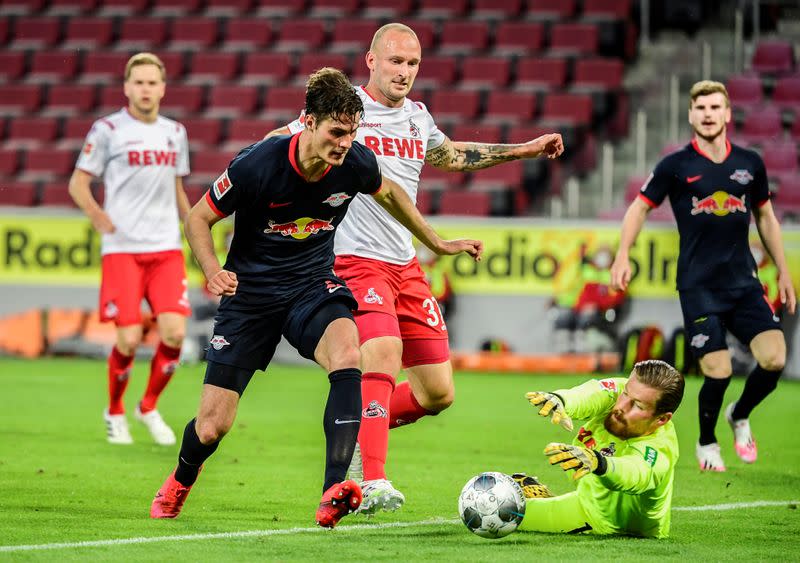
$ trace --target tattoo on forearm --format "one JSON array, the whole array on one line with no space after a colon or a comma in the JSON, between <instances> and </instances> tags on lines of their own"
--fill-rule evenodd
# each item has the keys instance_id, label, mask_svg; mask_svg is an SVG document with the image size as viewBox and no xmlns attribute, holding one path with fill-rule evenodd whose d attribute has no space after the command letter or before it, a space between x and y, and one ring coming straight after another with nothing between
<instances>
[{"instance_id":1,"label":"tattoo on forearm","mask_svg":"<svg viewBox=\"0 0 800 563\"><path fill-rule=\"evenodd\" d=\"M520 145L498 144L462 143L447 142L426 154L426 162L435 167L453 170L469 171L486 168L504 162L517 159L510 153Z\"/></svg>"}]
</instances>

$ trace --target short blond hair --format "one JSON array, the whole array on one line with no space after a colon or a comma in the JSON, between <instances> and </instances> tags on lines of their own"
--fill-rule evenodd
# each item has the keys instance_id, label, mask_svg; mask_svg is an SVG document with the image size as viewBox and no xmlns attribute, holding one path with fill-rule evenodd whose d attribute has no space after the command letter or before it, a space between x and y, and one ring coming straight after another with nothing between
<instances>
[{"instance_id":1,"label":"short blond hair","mask_svg":"<svg viewBox=\"0 0 800 563\"><path fill-rule=\"evenodd\" d=\"M386 32L393 30L409 34L419 43L419 39L413 29L406 25L401 23L394 22L386 24L377 30L374 35L370 47L370 51L375 52L379 45L381 39Z\"/></svg>"},{"instance_id":2,"label":"short blond hair","mask_svg":"<svg viewBox=\"0 0 800 563\"><path fill-rule=\"evenodd\" d=\"M164 63L159 57L154 54L147 52L142 52L134 55L126 62L124 78L126 82L130 77L131 72L134 67L144 65L153 65L158 67L161 75L162 81L166 81L166 72Z\"/></svg>"},{"instance_id":3,"label":"short blond hair","mask_svg":"<svg viewBox=\"0 0 800 563\"><path fill-rule=\"evenodd\" d=\"M708 80L704 80L695 83L690 90L690 94L689 109L691 109L696 99L701 96L704 96L716 93L721 93L724 97L726 102L726 106L730 108L730 99L725 85L720 82Z\"/></svg>"}]
</instances>

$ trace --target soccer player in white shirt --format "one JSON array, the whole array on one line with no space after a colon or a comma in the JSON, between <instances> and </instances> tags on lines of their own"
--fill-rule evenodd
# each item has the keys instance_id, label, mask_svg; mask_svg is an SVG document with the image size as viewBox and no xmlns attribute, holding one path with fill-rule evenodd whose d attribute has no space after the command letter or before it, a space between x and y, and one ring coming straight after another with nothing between
<instances>
[{"instance_id":1,"label":"soccer player in white shirt","mask_svg":"<svg viewBox=\"0 0 800 563\"><path fill-rule=\"evenodd\" d=\"M410 232L368 198L356 196L337 232L335 243L335 273L345 280L360 305L354 316L360 333L362 360L362 396L363 408L358 448L351 464L351 477L362 480L364 500L359 511L365 514L398 509L406 499L387 479L384 467L388 449L388 430L436 414L450 406L454 399L454 385L449 357L448 334L442 315L417 261ZM419 179L424 162L448 171L473 171L516 159L543 156L554 159L564 151L561 135L553 132L521 145L454 142L439 130L424 104L407 99L422 59L419 40L412 29L400 23L390 23L377 30L365 58L371 74L367 85L357 89L364 102L364 115L355 138L376 153L384 175L401 185L415 202ZM303 127L301 119L268 134L293 134ZM408 380L396 385L395 379L402 367L407 369Z\"/></svg>"},{"instance_id":2,"label":"soccer player in white shirt","mask_svg":"<svg viewBox=\"0 0 800 563\"><path fill-rule=\"evenodd\" d=\"M69 193L102 237L102 279L100 291L100 319L116 323L116 342L108 361L109 405L104 412L108 442L115 444L132 444L122 400L136 351L142 339L141 300L146 298L157 324L160 342L152 361L149 381L143 398L136 406L135 416L147 427L157 444L175 445L175 435L156 409L156 402L175 371L185 333L186 319L190 312L179 222L188 214L190 207L181 178L189 174L188 143L185 128L180 123L158 115L160 101L165 93L165 66L159 58L149 53L139 53L130 58L125 67L124 92L129 101L128 106L95 122L89 132L69 183ZM105 191L104 207L100 207L91 192L92 177L102 177Z\"/></svg>"}]
</instances>

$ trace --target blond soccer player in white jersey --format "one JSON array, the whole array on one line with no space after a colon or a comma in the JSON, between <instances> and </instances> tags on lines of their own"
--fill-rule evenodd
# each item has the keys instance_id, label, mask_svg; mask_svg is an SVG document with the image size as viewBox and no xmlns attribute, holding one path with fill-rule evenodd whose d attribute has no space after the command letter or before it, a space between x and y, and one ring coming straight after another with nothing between
<instances>
[{"instance_id":1,"label":"blond soccer player in white jersey","mask_svg":"<svg viewBox=\"0 0 800 563\"><path fill-rule=\"evenodd\" d=\"M389 429L413 423L424 416L437 414L453 404L454 388L445 321L415 256L411 233L369 198L357 196L335 235L335 273L344 279L360 304L355 316L360 335L362 358L362 418L358 446L351 465L351 477L361 480L365 499L358 512L369 515L381 510L397 510L404 502L404 495L391 484L385 473ZM424 162L445 170L467 172L517 159L544 156L555 159L564 151L560 133L548 134L524 144L512 145L454 142L439 130L424 104L407 99L422 59L420 44L414 30L400 23L390 23L377 30L365 59L371 73L367 86L356 89L364 102L364 115L355 138L376 153L383 174L402 186L414 202ZM300 119L267 135L288 134L301 130L304 122ZM398 384L394 381L402 367L407 370L408 380Z\"/></svg>"},{"instance_id":2,"label":"blond soccer player in white jersey","mask_svg":"<svg viewBox=\"0 0 800 563\"><path fill-rule=\"evenodd\" d=\"M161 445L175 445L175 435L156 409L157 400L175 371L185 333L186 319L190 312L179 222L188 214L190 207L181 178L189 174L188 144L185 128L179 123L159 115L159 104L165 93L165 66L158 57L149 53L139 53L130 58L125 68L124 91L129 102L127 107L97 120L90 130L69 183L69 193L102 237L102 279L100 291L100 319L115 322L117 338L108 360L109 405L104 414L108 442L115 444L132 444L122 401L137 348L143 337L141 302L145 298L157 323L160 342L152 361L149 380L144 396L136 406L135 415L149 430L155 442ZM93 196L90 185L93 177L102 177L106 198L102 208Z\"/></svg>"}]
</instances>

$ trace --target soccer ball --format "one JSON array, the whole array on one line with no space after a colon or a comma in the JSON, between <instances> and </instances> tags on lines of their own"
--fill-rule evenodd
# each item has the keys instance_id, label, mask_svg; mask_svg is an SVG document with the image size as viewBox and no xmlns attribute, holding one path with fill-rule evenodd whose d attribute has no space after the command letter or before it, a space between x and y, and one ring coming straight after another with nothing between
<instances>
[{"instance_id":1,"label":"soccer ball","mask_svg":"<svg viewBox=\"0 0 800 563\"><path fill-rule=\"evenodd\" d=\"M470 531L482 537L494 539L506 536L515 530L521 522L524 516L526 506L524 494L520 486L508 475L497 472L484 472L470 479L463 488L460 495L458 505L459 513L464 523Z\"/></svg>"}]
</instances>

